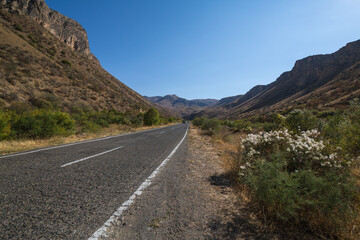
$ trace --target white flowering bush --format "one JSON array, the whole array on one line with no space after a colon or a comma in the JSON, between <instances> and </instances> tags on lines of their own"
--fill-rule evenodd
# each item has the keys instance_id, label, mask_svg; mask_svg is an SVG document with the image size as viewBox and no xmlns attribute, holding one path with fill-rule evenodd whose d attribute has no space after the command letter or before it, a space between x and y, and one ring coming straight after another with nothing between
<instances>
[{"instance_id":1,"label":"white flowering bush","mask_svg":"<svg viewBox=\"0 0 360 240\"><path fill-rule=\"evenodd\" d=\"M267 132L262 132L255 134L248 134L242 141L241 147L242 149L241 154L242 154L240 167L242 176L246 173L246 169L251 166L254 161L259 158L265 159L271 162L271 155L277 152L282 152L287 160L286 172L294 172L304 169L320 171L328 170L330 168L347 168L351 163L351 161L345 161L340 158L336 152L332 153L320 137L320 132L316 129L301 132L300 134L292 134L286 129Z\"/></svg>"},{"instance_id":2,"label":"white flowering bush","mask_svg":"<svg viewBox=\"0 0 360 240\"><path fill-rule=\"evenodd\" d=\"M240 180L247 185L256 198L267 210L273 216L284 221L299 222L310 222L315 218L321 216L328 220L322 227L331 227L335 229L339 226L339 219L343 216L347 216L351 208L353 200L357 194L356 185L349 173L349 167L352 163L347 159L343 159L342 155L332 151L333 147L323 140L319 131L315 129L305 131L295 134L286 129L267 132L260 132L256 134L249 134L242 140L238 163Z\"/></svg>"}]
</instances>

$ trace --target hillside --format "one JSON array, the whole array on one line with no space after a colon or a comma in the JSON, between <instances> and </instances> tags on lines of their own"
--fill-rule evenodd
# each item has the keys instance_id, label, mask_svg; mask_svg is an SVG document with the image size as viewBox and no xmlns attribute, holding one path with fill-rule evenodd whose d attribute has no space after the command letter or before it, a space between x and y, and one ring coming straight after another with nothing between
<instances>
[{"instance_id":1,"label":"hillside","mask_svg":"<svg viewBox=\"0 0 360 240\"><path fill-rule=\"evenodd\" d=\"M155 104L171 111L182 117L188 115L201 109L205 107L211 106L217 103L219 101L215 99L199 99L189 100L182 98L179 97L175 95L167 95L165 96L161 96L149 97L145 96L146 99Z\"/></svg>"},{"instance_id":2,"label":"hillside","mask_svg":"<svg viewBox=\"0 0 360 240\"><path fill-rule=\"evenodd\" d=\"M39 106L50 103L58 105L63 109L68 110L75 106L91 108L95 110L114 109L124 112L137 112L145 110L152 105L140 95L122 83L102 68L96 57L91 54L86 32L79 23L58 13L47 6L44 0L8 0L0 2L0 104L6 107L19 106L24 107Z\"/></svg>"},{"instance_id":3,"label":"hillside","mask_svg":"<svg viewBox=\"0 0 360 240\"><path fill-rule=\"evenodd\" d=\"M192 115L191 118L204 115L211 117L231 118L235 119L247 115L253 115L257 113L264 113L285 108L304 107L308 107L316 109L326 109L346 106L349 101L360 96L360 40L349 43L338 51L332 54L310 56L296 62L292 70L284 73L275 81L265 86L257 86L252 89L242 97L237 99L230 103L214 108L209 108Z\"/></svg>"}]
</instances>

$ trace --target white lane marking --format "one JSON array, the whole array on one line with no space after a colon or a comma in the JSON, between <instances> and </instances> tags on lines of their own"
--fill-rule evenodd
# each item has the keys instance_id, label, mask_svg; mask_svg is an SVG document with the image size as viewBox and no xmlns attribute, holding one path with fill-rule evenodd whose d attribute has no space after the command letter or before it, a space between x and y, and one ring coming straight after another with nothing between
<instances>
[{"instance_id":1,"label":"white lane marking","mask_svg":"<svg viewBox=\"0 0 360 240\"><path fill-rule=\"evenodd\" d=\"M159 133L161 134L166 133L164 132L166 131L162 131L162 132Z\"/></svg>"},{"instance_id":2,"label":"white lane marking","mask_svg":"<svg viewBox=\"0 0 360 240\"><path fill-rule=\"evenodd\" d=\"M123 147L124 146L120 146L120 147L115 148L101 153L94 155L84 158L68 163L61 166L61 168L77 163L83 161L87 160L91 158L97 157L98 156L103 155L110 152L117 150Z\"/></svg>"},{"instance_id":3,"label":"white lane marking","mask_svg":"<svg viewBox=\"0 0 360 240\"><path fill-rule=\"evenodd\" d=\"M113 138L131 135L143 133L157 130L161 130L160 129L169 127L171 126L166 126L168 127L163 127L159 128L146 130L142 131L135 132L122 134L118 135L111 136L95 139L94 139L83 141L72 143L61 145L51 147L43 148L35 150L19 153L12 154L1 156L0 155L0 159L18 156L25 155L38 152L50 150L60 148L71 146L75 145L82 144L99 141L105 140Z\"/></svg>"},{"instance_id":4,"label":"white lane marking","mask_svg":"<svg viewBox=\"0 0 360 240\"><path fill-rule=\"evenodd\" d=\"M136 197L141 195L144 190L149 186L153 183L152 182L156 176L162 169L172 157L180 146L186 137L188 130L189 126L188 126L184 136L177 146L176 146L170 154L152 173L140 186L130 197L130 198L121 205L113 214L103 225L103 226L98 229L88 240L97 240L108 237L107 236L107 230L112 224L117 219L133 204Z\"/></svg>"}]
</instances>

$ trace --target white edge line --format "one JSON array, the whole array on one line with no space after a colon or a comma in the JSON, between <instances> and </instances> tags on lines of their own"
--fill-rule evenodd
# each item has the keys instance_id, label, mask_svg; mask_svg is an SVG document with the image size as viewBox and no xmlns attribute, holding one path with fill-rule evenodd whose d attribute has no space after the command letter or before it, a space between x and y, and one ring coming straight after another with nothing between
<instances>
[{"instance_id":1,"label":"white edge line","mask_svg":"<svg viewBox=\"0 0 360 240\"><path fill-rule=\"evenodd\" d=\"M19 153L12 154L0 156L0 160L1 159L18 156L25 155L38 152L50 150L60 148L76 145L81 144L88 143L92 142L105 140L113 138L131 135L136 134L153 131L169 127L171 126L166 126L164 127L163 127L152 129L141 131L128 133L117 135L111 136L95 139L88 140L72 143L55 146L51 147L43 148L35 150Z\"/></svg>"},{"instance_id":2,"label":"white edge line","mask_svg":"<svg viewBox=\"0 0 360 240\"><path fill-rule=\"evenodd\" d=\"M107 229L111 226L113 222L121 216L128 208L130 206L133 204L136 197L141 195L146 188L151 185L153 180L156 176L162 169L167 163L175 153L185 139L188 132L189 125L188 125L184 136L177 146L176 146L170 154L152 173L140 186L130 197L130 198L121 205L105 223L87 240L98 240L103 237L107 237L107 232L106 234Z\"/></svg>"},{"instance_id":3,"label":"white edge line","mask_svg":"<svg viewBox=\"0 0 360 240\"><path fill-rule=\"evenodd\" d=\"M123 147L124 146L120 146L120 147L115 148L101 153L86 157L72 162L70 162L61 166L61 168L77 163L83 161L87 160L91 158L97 157L98 156L103 155L110 152L117 150Z\"/></svg>"}]
</instances>

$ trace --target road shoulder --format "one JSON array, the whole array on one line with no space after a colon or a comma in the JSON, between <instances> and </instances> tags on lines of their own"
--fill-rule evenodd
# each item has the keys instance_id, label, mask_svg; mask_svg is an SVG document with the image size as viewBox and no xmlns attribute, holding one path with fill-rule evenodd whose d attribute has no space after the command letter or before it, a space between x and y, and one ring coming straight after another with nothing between
<instances>
[{"instance_id":1,"label":"road shoulder","mask_svg":"<svg viewBox=\"0 0 360 240\"><path fill-rule=\"evenodd\" d=\"M264 233L262 226L251 213L247 210L246 205L240 202L222 165L218 152L208 138L199 135L194 128L190 128L188 138L181 146L178 151L157 177L154 183L137 199L135 203L109 231L109 239L280 239L277 235Z\"/></svg>"}]
</instances>

